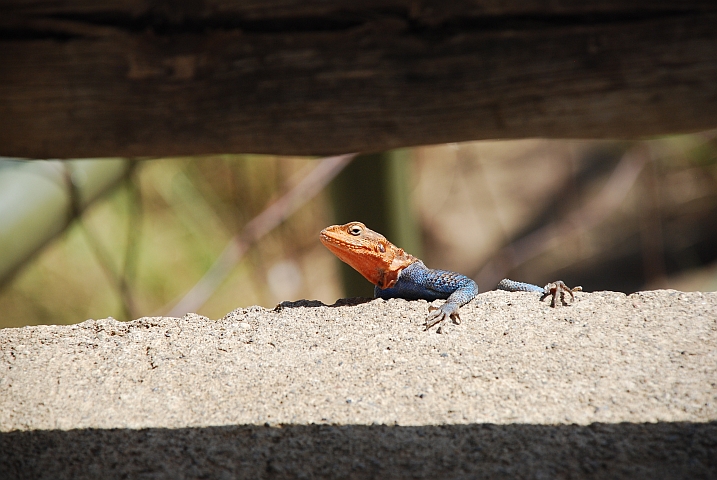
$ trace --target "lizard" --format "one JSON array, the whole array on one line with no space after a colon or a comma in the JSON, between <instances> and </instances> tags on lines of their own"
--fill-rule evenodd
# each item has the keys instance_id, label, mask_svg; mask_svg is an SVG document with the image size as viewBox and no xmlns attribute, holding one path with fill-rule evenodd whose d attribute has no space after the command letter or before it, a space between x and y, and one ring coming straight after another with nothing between
<instances>
[{"instance_id":1,"label":"lizard","mask_svg":"<svg viewBox=\"0 0 717 480\"><path fill-rule=\"evenodd\" d=\"M455 272L427 268L423 261L391 243L383 235L370 229L360 222L355 221L342 225L332 225L322 230L320 234L321 242L342 261L348 264L374 285L374 297L383 299L398 298L409 300L423 299L429 301L445 299L445 303L439 307L429 307L429 313L425 322L425 331L449 318L456 324L461 324L459 309L478 295L478 286L471 278ZM532 284L503 279L498 285L498 289L510 291L538 292L542 294L541 301L551 295L551 306L556 307L558 297L563 305L568 305L566 294L574 301L574 292L581 291L581 287L568 288L563 281L552 282L542 288Z\"/></svg>"}]
</instances>

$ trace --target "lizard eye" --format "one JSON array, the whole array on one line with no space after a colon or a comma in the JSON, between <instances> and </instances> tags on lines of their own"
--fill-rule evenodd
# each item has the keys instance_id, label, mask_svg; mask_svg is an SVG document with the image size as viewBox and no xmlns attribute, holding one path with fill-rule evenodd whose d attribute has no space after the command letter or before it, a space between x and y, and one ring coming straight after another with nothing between
<instances>
[{"instance_id":1,"label":"lizard eye","mask_svg":"<svg viewBox=\"0 0 717 480\"><path fill-rule=\"evenodd\" d=\"M360 226L356 225L351 225L353 226L349 227L348 232L352 235L357 236L361 234L362 232L362 230Z\"/></svg>"}]
</instances>

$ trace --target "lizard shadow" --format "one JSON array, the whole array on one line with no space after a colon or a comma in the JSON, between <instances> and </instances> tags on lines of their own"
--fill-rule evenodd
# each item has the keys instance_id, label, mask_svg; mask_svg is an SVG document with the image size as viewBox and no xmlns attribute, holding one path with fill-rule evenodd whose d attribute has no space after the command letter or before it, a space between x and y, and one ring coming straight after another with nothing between
<instances>
[{"instance_id":1,"label":"lizard shadow","mask_svg":"<svg viewBox=\"0 0 717 480\"><path fill-rule=\"evenodd\" d=\"M334 307L355 306L373 301L375 298L361 297L352 297L348 298L344 298L338 299L334 304L326 304L318 300L308 300L304 299L296 301L285 301L278 304L274 309L275 313L281 311L287 308L294 308L303 307L307 308L326 307Z\"/></svg>"}]
</instances>

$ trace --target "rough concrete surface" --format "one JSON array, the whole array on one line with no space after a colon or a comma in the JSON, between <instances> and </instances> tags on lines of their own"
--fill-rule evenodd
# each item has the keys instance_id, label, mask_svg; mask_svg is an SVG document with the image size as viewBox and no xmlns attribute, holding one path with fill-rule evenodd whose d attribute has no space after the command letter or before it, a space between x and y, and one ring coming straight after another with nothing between
<instances>
[{"instance_id":1,"label":"rough concrete surface","mask_svg":"<svg viewBox=\"0 0 717 480\"><path fill-rule=\"evenodd\" d=\"M629 295L611 292L579 293L573 306L552 309L534 293L487 292L461 309L462 324L448 326L441 335L421 327L428 305L425 301L379 300L331 306L303 301L274 310L253 307L237 310L217 321L194 315L177 318L145 318L125 323L104 319L71 326L42 326L0 330L0 478L438 478L717 478L717 293L688 293L665 290Z\"/></svg>"}]
</instances>

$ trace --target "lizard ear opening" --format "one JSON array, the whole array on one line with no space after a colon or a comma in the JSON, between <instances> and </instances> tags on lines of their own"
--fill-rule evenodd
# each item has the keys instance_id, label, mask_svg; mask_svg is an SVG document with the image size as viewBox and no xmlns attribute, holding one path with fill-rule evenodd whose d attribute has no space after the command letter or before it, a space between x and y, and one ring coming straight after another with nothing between
<instances>
[{"instance_id":1,"label":"lizard ear opening","mask_svg":"<svg viewBox=\"0 0 717 480\"><path fill-rule=\"evenodd\" d=\"M384 253L386 252L386 249L382 242L377 244L377 250L378 248L379 252Z\"/></svg>"}]
</instances>

